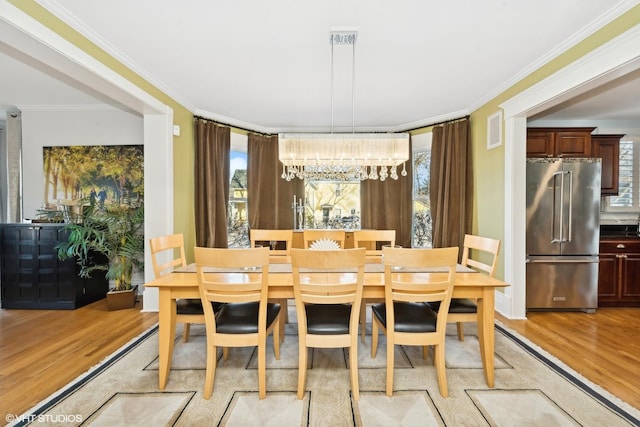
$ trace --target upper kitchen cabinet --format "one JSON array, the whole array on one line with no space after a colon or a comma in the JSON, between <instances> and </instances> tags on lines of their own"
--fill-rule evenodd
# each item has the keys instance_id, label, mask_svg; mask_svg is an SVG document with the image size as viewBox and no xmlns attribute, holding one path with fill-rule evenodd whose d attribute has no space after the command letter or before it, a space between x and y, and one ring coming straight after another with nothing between
<instances>
[{"instance_id":1,"label":"upper kitchen cabinet","mask_svg":"<svg viewBox=\"0 0 640 427\"><path fill-rule=\"evenodd\" d=\"M601 195L617 195L619 192L619 150L620 140L625 134L611 134L609 135L599 134L597 135L592 135L592 152L593 157L602 158L602 172Z\"/></svg>"},{"instance_id":2,"label":"upper kitchen cabinet","mask_svg":"<svg viewBox=\"0 0 640 427\"><path fill-rule=\"evenodd\" d=\"M592 149L592 138L591 133L596 127L582 127L578 128L527 128L527 157L591 157Z\"/></svg>"},{"instance_id":3,"label":"upper kitchen cabinet","mask_svg":"<svg viewBox=\"0 0 640 427\"><path fill-rule=\"evenodd\" d=\"M595 127L566 127L562 128L527 128L527 157L589 157L602 159L601 195L618 195L619 171L619 141L625 135L613 134L591 134Z\"/></svg>"}]
</instances>

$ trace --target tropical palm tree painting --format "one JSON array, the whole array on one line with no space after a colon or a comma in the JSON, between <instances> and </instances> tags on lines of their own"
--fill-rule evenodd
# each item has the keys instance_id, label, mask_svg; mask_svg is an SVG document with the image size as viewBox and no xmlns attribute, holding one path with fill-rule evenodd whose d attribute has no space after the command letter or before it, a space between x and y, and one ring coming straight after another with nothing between
<instances>
[{"instance_id":1,"label":"tropical palm tree painting","mask_svg":"<svg viewBox=\"0 0 640 427\"><path fill-rule=\"evenodd\" d=\"M139 206L143 203L144 189L144 168L143 145L115 145L113 146L69 146L43 147L44 190L43 201L44 206L73 206L96 205L100 208L110 204Z\"/></svg>"}]
</instances>

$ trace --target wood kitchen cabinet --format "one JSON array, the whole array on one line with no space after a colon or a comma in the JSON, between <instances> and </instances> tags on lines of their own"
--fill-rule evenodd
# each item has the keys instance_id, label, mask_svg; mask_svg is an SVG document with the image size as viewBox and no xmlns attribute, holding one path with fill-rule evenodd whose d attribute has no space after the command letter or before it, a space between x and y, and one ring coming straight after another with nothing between
<instances>
[{"instance_id":1,"label":"wood kitchen cabinet","mask_svg":"<svg viewBox=\"0 0 640 427\"><path fill-rule=\"evenodd\" d=\"M620 141L624 134L597 134L592 136L592 157L598 158L602 158L602 170L601 195L617 195L619 191L619 149Z\"/></svg>"},{"instance_id":2,"label":"wood kitchen cabinet","mask_svg":"<svg viewBox=\"0 0 640 427\"><path fill-rule=\"evenodd\" d=\"M527 157L591 157L592 151L592 146L591 133L596 127L582 127L578 128L527 128Z\"/></svg>"},{"instance_id":3,"label":"wood kitchen cabinet","mask_svg":"<svg viewBox=\"0 0 640 427\"><path fill-rule=\"evenodd\" d=\"M108 281L95 272L89 280L78 277L80 267L74 259L59 261L54 248L58 243L67 239L67 232L62 224L1 224L0 229L0 283L3 309L73 309L104 298L108 289Z\"/></svg>"},{"instance_id":4,"label":"wood kitchen cabinet","mask_svg":"<svg viewBox=\"0 0 640 427\"><path fill-rule=\"evenodd\" d=\"M586 157L602 159L601 194L605 196L618 194L619 179L619 144L623 134L591 134L595 127L585 127L583 128L527 128L527 157L575 157L582 158Z\"/></svg>"},{"instance_id":5,"label":"wood kitchen cabinet","mask_svg":"<svg viewBox=\"0 0 640 427\"><path fill-rule=\"evenodd\" d=\"M640 261L640 239L620 239L618 240L601 240L600 245L600 256L598 290L598 307L640 307Z\"/></svg>"}]
</instances>

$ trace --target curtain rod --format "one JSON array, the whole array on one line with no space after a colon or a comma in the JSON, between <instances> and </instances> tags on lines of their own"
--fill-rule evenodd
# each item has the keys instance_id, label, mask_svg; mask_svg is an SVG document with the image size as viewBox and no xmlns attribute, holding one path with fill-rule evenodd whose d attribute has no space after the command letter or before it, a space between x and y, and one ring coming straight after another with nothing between
<instances>
[{"instance_id":1,"label":"curtain rod","mask_svg":"<svg viewBox=\"0 0 640 427\"><path fill-rule=\"evenodd\" d=\"M258 135L271 137L278 134L261 133L257 131L229 124L223 123L200 116L194 115L194 120L197 119L209 121L219 125L237 129L250 133L256 134ZM466 120L470 119L470 115L466 115L455 119L452 119L431 124L414 128L404 130L398 133L406 132L410 132L415 130L438 126L444 124L453 123L459 121Z\"/></svg>"},{"instance_id":2,"label":"curtain rod","mask_svg":"<svg viewBox=\"0 0 640 427\"><path fill-rule=\"evenodd\" d=\"M433 127L445 124L452 123L459 121L466 120L470 119L470 115L466 115L461 117L444 121L438 122L431 124L414 128L404 130L403 132L410 132L416 130L423 129L429 127Z\"/></svg>"},{"instance_id":3,"label":"curtain rod","mask_svg":"<svg viewBox=\"0 0 640 427\"><path fill-rule=\"evenodd\" d=\"M194 120L203 120L214 123L218 125L233 128L247 132L263 136L268 136L270 137L274 135L274 134L263 133L253 130L221 122L210 119L205 117L194 115Z\"/></svg>"}]
</instances>

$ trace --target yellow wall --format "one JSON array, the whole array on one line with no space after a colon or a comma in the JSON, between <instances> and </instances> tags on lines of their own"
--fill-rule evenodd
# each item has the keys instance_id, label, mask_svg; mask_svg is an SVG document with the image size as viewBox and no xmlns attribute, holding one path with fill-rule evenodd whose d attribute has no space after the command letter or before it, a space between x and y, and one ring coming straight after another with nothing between
<instances>
[{"instance_id":1,"label":"yellow wall","mask_svg":"<svg viewBox=\"0 0 640 427\"><path fill-rule=\"evenodd\" d=\"M504 136L502 146L488 151L486 147L487 135L487 118L499 110L499 105L602 45L640 23L640 6L635 6L622 16L602 28L569 50L532 73L486 104L471 113L471 135L473 143L474 175L474 233L499 239L504 241L504 215L505 211L504 178ZM497 276L504 277L504 254L501 252Z\"/></svg>"}]
</instances>

